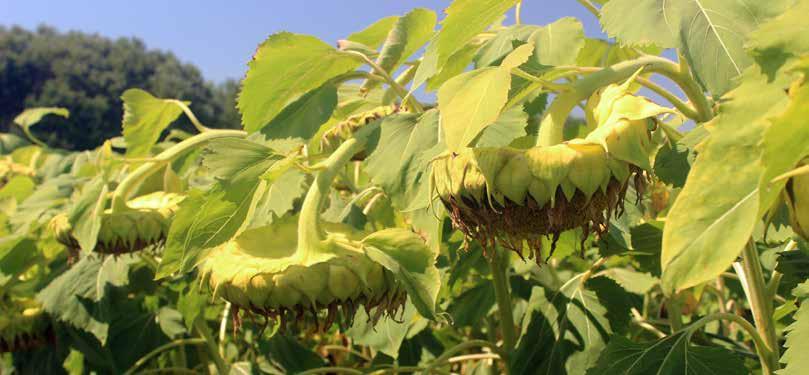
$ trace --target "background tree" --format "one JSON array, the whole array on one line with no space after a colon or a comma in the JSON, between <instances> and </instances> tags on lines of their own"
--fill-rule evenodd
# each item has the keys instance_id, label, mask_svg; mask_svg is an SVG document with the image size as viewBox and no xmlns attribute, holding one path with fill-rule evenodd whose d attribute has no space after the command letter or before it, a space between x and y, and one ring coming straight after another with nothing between
<instances>
[{"instance_id":1,"label":"background tree","mask_svg":"<svg viewBox=\"0 0 809 375\"><path fill-rule=\"evenodd\" d=\"M26 107L43 106L58 106L68 108L71 113L70 119L46 119L36 129L37 135L53 146L79 150L97 147L104 139L121 134L122 109L120 96L124 90L135 87L145 89L156 96L175 98L192 101L191 107L202 122L215 127L239 127L238 115L234 107L236 82L227 82L220 87L205 81L196 66L180 62L172 53L147 49L144 43L136 38L121 38L113 40L98 35L78 32L61 33L47 26L41 26L34 32L16 26L10 28L0 27L0 129L8 131L14 117ZM189 126L184 118L178 126Z\"/></svg>"}]
</instances>

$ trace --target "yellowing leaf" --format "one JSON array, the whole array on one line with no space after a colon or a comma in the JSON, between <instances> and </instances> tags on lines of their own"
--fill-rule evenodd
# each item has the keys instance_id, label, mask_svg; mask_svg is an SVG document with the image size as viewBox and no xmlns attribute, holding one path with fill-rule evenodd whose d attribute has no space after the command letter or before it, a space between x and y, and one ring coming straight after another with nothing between
<instances>
[{"instance_id":1,"label":"yellowing leaf","mask_svg":"<svg viewBox=\"0 0 809 375\"><path fill-rule=\"evenodd\" d=\"M335 77L354 70L362 64L355 58L339 51L315 37L283 32L272 35L260 45L249 65L249 69L243 82L239 96L237 106L241 113L244 127L248 132L258 131L272 121L289 104Z\"/></svg>"},{"instance_id":2,"label":"yellowing leaf","mask_svg":"<svg viewBox=\"0 0 809 375\"><path fill-rule=\"evenodd\" d=\"M447 148L452 151L457 151L469 145L484 128L496 121L503 106L506 102L510 85L510 73L506 70L499 68L484 68L459 75L449 80L439 89L438 96L440 115L440 124L443 129Z\"/></svg>"},{"instance_id":3,"label":"yellowing leaf","mask_svg":"<svg viewBox=\"0 0 809 375\"><path fill-rule=\"evenodd\" d=\"M123 93L122 98L124 107L123 132L127 147L127 157L148 155L151 148L159 138L163 130L176 120L183 111L173 100L156 98L144 90L138 89L129 89Z\"/></svg>"},{"instance_id":4,"label":"yellowing leaf","mask_svg":"<svg viewBox=\"0 0 809 375\"><path fill-rule=\"evenodd\" d=\"M726 270L736 258L749 239L759 215L758 185L763 170L759 162L761 151L760 143L767 126L766 117L782 109L786 102L786 96L783 89L784 82L768 83L767 78L751 68L746 72L742 84L723 98L724 102L719 109L719 115L709 124L710 138L702 146L684 187L670 211L664 229L661 258L663 290L668 293L690 287L714 278Z\"/></svg>"},{"instance_id":5,"label":"yellowing leaf","mask_svg":"<svg viewBox=\"0 0 809 375\"><path fill-rule=\"evenodd\" d=\"M801 86L791 97L789 105L783 113L771 119L772 124L764 134L762 145L763 149L762 162L765 168L760 183L761 203L761 211L768 210L776 200L786 184L786 179L770 183L776 177L793 169L805 157L809 154L809 86Z\"/></svg>"}]
</instances>

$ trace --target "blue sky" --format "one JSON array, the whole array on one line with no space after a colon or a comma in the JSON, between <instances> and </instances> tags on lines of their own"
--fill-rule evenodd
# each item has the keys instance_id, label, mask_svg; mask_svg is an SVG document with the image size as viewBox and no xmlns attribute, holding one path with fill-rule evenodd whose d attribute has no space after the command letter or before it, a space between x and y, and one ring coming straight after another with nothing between
<instances>
[{"instance_id":1,"label":"blue sky","mask_svg":"<svg viewBox=\"0 0 809 375\"><path fill-rule=\"evenodd\" d=\"M374 21L385 16L403 14L415 7L425 7L438 11L440 20L450 1L428 0L300 0L231 1L143 0L138 1L106 0L0 0L0 23L6 26L17 25L32 29L41 24L53 26L62 31L74 30L95 33L110 37L137 37L143 40L149 48L171 51L182 60L199 66L206 79L219 82L227 78L241 78L246 70L246 65L257 45L269 35L278 31L289 31L314 35L331 43L363 28ZM583 21L587 36L603 36L596 19L574 0L525 0L522 13L523 23L545 24L565 16L573 16Z\"/></svg>"}]
</instances>

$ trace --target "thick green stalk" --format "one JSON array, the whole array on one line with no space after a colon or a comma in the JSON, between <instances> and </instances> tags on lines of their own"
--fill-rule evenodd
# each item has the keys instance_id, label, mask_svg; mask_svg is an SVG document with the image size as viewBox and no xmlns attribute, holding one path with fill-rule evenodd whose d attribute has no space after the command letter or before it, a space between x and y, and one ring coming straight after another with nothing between
<instances>
[{"instance_id":1,"label":"thick green stalk","mask_svg":"<svg viewBox=\"0 0 809 375\"><path fill-rule=\"evenodd\" d=\"M763 340L766 350L758 350L763 371L766 375L775 373L780 367L779 361L780 351L777 340L774 323L772 316L773 310L772 300L768 295L757 250L752 240L744 248L741 262L734 265L746 294L753 316L756 329Z\"/></svg>"},{"instance_id":2,"label":"thick green stalk","mask_svg":"<svg viewBox=\"0 0 809 375\"><path fill-rule=\"evenodd\" d=\"M201 315L194 323L195 328L205 341L209 353L213 359L216 367L219 374L228 374L230 367L222 356L220 355L219 350L212 334L204 318Z\"/></svg>"},{"instance_id":3,"label":"thick green stalk","mask_svg":"<svg viewBox=\"0 0 809 375\"><path fill-rule=\"evenodd\" d=\"M715 321L724 320L736 323L740 327L750 335L754 342L757 349L758 353L761 358L768 358L773 356L773 353L769 351L764 340L755 327L746 320L738 315L727 313L715 313L706 316L698 320L686 328L687 334L691 335L699 329L710 322Z\"/></svg>"},{"instance_id":4,"label":"thick green stalk","mask_svg":"<svg viewBox=\"0 0 809 375\"><path fill-rule=\"evenodd\" d=\"M323 232L320 227L320 213L328 196L334 178L356 153L364 149L368 136L375 126L371 123L355 132L352 138L346 140L324 161L318 164L318 171L313 182L304 199L298 221L298 250L305 252L301 256L305 259L308 251L313 251L318 248L318 244L323 238Z\"/></svg>"},{"instance_id":5,"label":"thick green stalk","mask_svg":"<svg viewBox=\"0 0 809 375\"><path fill-rule=\"evenodd\" d=\"M181 339L175 340L159 347L153 350L145 355L135 362L132 367L125 372L124 375L134 374L136 370L145 364L150 360L165 351L168 350L186 345L198 345L205 344L205 340L201 338L189 338L187 339Z\"/></svg>"},{"instance_id":6,"label":"thick green stalk","mask_svg":"<svg viewBox=\"0 0 809 375\"><path fill-rule=\"evenodd\" d=\"M142 181L158 171L168 163L190 150L217 138L240 137L245 137L248 133L238 130L218 130L210 130L193 136L172 146L159 154L153 160L143 164L126 176L113 192L112 205L113 212L119 212L127 209L126 202L129 197Z\"/></svg>"},{"instance_id":7,"label":"thick green stalk","mask_svg":"<svg viewBox=\"0 0 809 375\"><path fill-rule=\"evenodd\" d=\"M681 330L683 325L682 320L682 295L676 293L667 299L665 304L666 308L671 331L672 334L677 332Z\"/></svg>"},{"instance_id":8,"label":"thick green stalk","mask_svg":"<svg viewBox=\"0 0 809 375\"><path fill-rule=\"evenodd\" d=\"M509 258L507 253L502 254L497 251L490 259L490 267L493 279L496 300L498 307L498 312L500 319L500 328L503 339L503 350L506 352L513 350L516 344L516 336L515 325L513 317L512 302L509 287L508 276Z\"/></svg>"},{"instance_id":9,"label":"thick green stalk","mask_svg":"<svg viewBox=\"0 0 809 375\"><path fill-rule=\"evenodd\" d=\"M636 59L618 63L583 77L571 85L571 89L558 95L548 109L541 123L536 146L550 146L563 142L564 124L571 111L582 101L587 99L599 88L628 79L639 69L643 68L645 73L657 73L667 77L679 85L694 106L699 115L698 122L706 121L712 117L712 111L700 87L691 77L689 72L681 72L679 65L667 59L656 56L643 56Z\"/></svg>"}]
</instances>

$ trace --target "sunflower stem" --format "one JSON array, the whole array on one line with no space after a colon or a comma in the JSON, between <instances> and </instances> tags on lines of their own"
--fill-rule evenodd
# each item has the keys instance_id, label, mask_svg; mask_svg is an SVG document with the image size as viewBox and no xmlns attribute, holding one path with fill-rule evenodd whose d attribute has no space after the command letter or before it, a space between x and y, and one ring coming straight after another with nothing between
<instances>
[{"instance_id":1,"label":"sunflower stem","mask_svg":"<svg viewBox=\"0 0 809 375\"><path fill-rule=\"evenodd\" d=\"M734 268L739 276L741 282L753 315L756 330L762 339L764 348L760 348L757 341L757 345L763 374L774 374L780 367L779 361L780 353L772 315L773 311L773 301L767 292L767 287L764 280L759 255L754 243L751 239L744 248L741 262L734 263Z\"/></svg>"},{"instance_id":2,"label":"sunflower stem","mask_svg":"<svg viewBox=\"0 0 809 375\"><path fill-rule=\"evenodd\" d=\"M363 150L367 142L368 137L378 126L378 122L373 122L357 130L350 138L346 140L325 160L318 164L319 168L314 180L303 201L298 221L298 237L297 250L300 256L306 259L309 251L316 251L319 243L323 238L324 234L320 227L320 213L327 199L333 180L356 153Z\"/></svg>"},{"instance_id":3,"label":"sunflower stem","mask_svg":"<svg viewBox=\"0 0 809 375\"><path fill-rule=\"evenodd\" d=\"M698 115L697 122L703 122L708 120L714 115L702 90L688 71L681 71L680 65L662 57L648 55L618 63L585 76L570 85L572 90L560 93L549 107L541 123L536 146L550 146L564 142L564 125L571 111L582 101L587 99L599 88L628 79L639 69L643 68L645 73L658 73L670 79L680 86L695 108Z\"/></svg>"},{"instance_id":4,"label":"sunflower stem","mask_svg":"<svg viewBox=\"0 0 809 375\"><path fill-rule=\"evenodd\" d=\"M126 202L129 197L145 179L157 172L168 163L192 149L200 146L214 139L232 137L245 137L247 133L240 130L234 130L212 129L207 131L193 136L181 142L174 145L157 155L154 160L143 164L127 175L124 179L117 187L113 193L112 202L112 212L119 212L127 210Z\"/></svg>"},{"instance_id":5,"label":"sunflower stem","mask_svg":"<svg viewBox=\"0 0 809 375\"><path fill-rule=\"evenodd\" d=\"M513 318L512 301L509 288L507 275L509 266L509 258L507 253L501 254L495 250L495 254L491 256L489 261L494 285L496 299L500 321L500 329L503 340L503 351L507 353L511 351L515 347L516 339L515 323Z\"/></svg>"}]
</instances>

